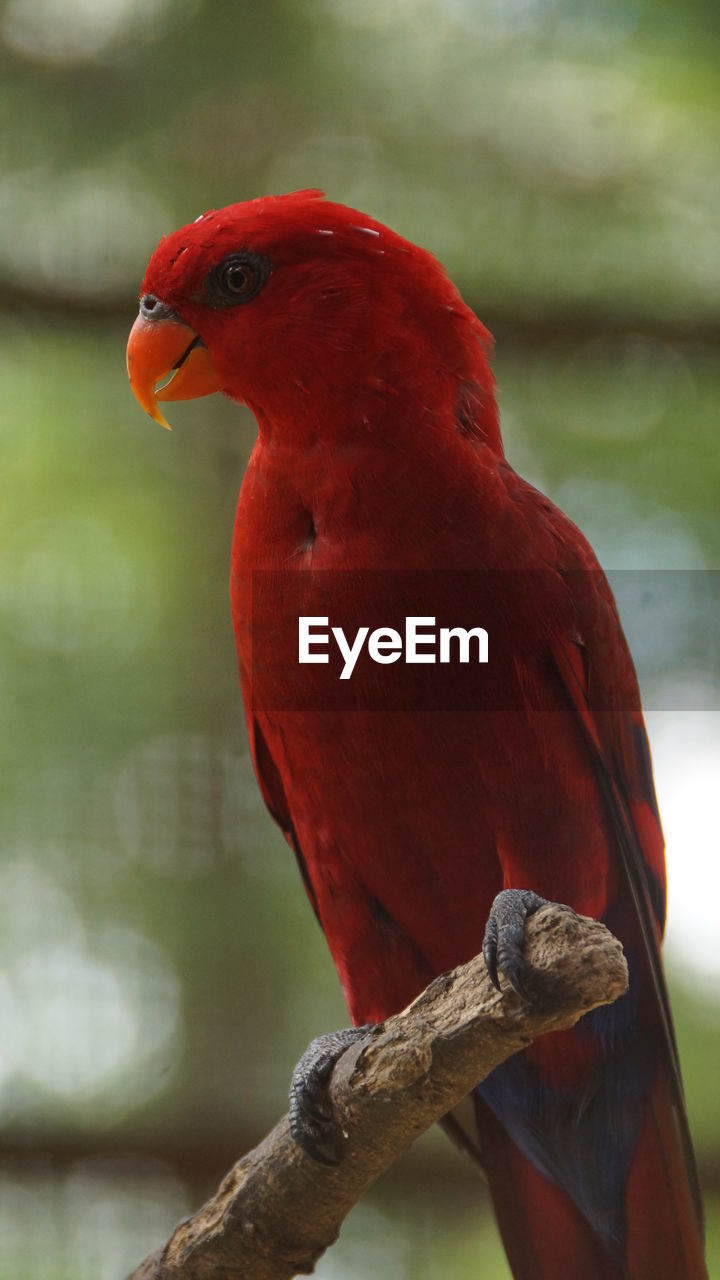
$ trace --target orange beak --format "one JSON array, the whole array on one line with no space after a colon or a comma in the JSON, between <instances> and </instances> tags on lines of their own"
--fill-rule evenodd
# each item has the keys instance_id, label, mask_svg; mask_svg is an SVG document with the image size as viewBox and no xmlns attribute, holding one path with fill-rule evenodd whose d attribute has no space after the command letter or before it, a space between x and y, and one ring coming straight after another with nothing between
<instances>
[{"instance_id":1,"label":"orange beak","mask_svg":"<svg viewBox=\"0 0 720 1280\"><path fill-rule=\"evenodd\" d=\"M206 347L194 330L176 318L149 320L140 314L132 327L127 346L127 368L132 390L141 407L158 423L169 430L169 425L158 407L158 402L196 398L221 390L221 385ZM158 389L158 385L169 375L169 380Z\"/></svg>"}]
</instances>

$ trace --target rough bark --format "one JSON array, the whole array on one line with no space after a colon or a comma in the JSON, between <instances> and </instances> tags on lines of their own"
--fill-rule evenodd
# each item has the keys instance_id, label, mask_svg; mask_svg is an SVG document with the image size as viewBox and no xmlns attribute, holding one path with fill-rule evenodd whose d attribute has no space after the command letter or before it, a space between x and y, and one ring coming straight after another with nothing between
<instances>
[{"instance_id":1,"label":"rough bark","mask_svg":"<svg viewBox=\"0 0 720 1280\"><path fill-rule=\"evenodd\" d=\"M627 988L627 971L620 943L600 924L553 903L527 921L525 949L531 1006L506 987L500 994L491 985L482 956L434 980L411 1005L343 1054L334 1071L330 1088L333 1109L346 1144L340 1165L330 1169L311 1160L294 1142L285 1116L261 1144L236 1163L210 1201L196 1214L178 1225L168 1242L134 1271L128 1280L282 1280L310 1272L322 1254L336 1239L345 1216L371 1183L425 1130L449 1111L495 1067L543 1033L569 1027L590 1009L617 999Z\"/></svg>"}]
</instances>

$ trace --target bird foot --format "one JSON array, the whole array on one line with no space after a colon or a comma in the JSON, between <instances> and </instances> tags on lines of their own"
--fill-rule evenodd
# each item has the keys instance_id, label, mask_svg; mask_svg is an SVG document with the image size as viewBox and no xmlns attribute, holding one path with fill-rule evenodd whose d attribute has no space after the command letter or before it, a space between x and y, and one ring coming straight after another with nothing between
<instances>
[{"instance_id":1,"label":"bird foot","mask_svg":"<svg viewBox=\"0 0 720 1280\"><path fill-rule=\"evenodd\" d=\"M529 889L511 889L500 892L494 899L487 922L482 949L489 976L494 986L499 990L498 969L502 971L510 984L519 995L530 1002L525 983L525 962L523 954L523 940L526 920L548 901Z\"/></svg>"},{"instance_id":2,"label":"bird foot","mask_svg":"<svg viewBox=\"0 0 720 1280\"><path fill-rule=\"evenodd\" d=\"M316 1162L329 1166L340 1164L343 1137L332 1111L328 1088L334 1066L343 1052L374 1029L375 1024L365 1024L358 1027L351 1027L317 1037L310 1044L297 1063L292 1076L289 1098L290 1129L296 1142Z\"/></svg>"}]
</instances>

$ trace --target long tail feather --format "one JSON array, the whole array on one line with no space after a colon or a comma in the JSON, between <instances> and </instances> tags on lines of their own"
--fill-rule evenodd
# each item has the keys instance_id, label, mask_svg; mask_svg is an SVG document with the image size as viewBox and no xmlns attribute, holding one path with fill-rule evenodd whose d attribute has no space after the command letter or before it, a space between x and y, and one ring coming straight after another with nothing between
<instances>
[{"instance_id":1,"label":"long tail feather","mask_svg":"<svg viewBox=\"0 0 720 1280\"><path fill-rule=\"evenodd\" d=\"M696 1210L691 1187L688 1182L683 1137L684 1119L677 1116L673 1090L659 1067L647 1104L644 1125L635 1150L626 1188L627 1250L627 1274L634 1280L681 1280L703 1280L707 1275L702 1240L697 1224Z\"/></svg>"},{"instance_id":2,"label":"long tail feather","mask_svg":"<svg viewBox=\"0 0 720 1280\"><path fill-rule=\"evenodd\" d=\"M487 1175L499 1228L515 1280L624 1280L624 1274L611 1259L599 1239L565 1191L547 1181L520 1152L484 1102L476 1098L477 1120L484 1168Z\"/></svg>"}]
</instances>

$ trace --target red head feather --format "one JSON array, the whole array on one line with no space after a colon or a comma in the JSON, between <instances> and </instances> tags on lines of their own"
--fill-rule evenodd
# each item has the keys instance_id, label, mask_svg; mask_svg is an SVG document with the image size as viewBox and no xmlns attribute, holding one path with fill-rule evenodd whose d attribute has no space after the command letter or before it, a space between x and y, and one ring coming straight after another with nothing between
<instances>
[{"instance_id":1,"label":"red head feather","mask_svg":"<svg viewBox=\"0 0 720 1280\"><path fill-rule=\"evenodd\" d=\"M369 395L381 393L428 403L440 394L460 400L470 392L480 432L493 449L500 450L492 380L487 357L493 341L434 257L367 215L324 199L318 190L262 198L210 211L163 239L151 259L143 281L139 330L131 344L142 373L130 378L142 403L152 412L146 386L144 402L136 383L165 376L175 362L183 359L195 335L207 349L205 365L211 364L214 377L191 378L184 369L160 399L184 398L219 389L251 406L261 420L297 422L311 410L315 422L335 423L363 405ZM218 293L218 274L230 260L242 259L264 277L250 297L229 298ZM166 342L160 356L142 360L148 341L156 343L160 323L169 321L186 326L177 339L176 359L167 364ZM142 305L150 296L155 312ZM197 345L192 359L201 361Z\"/></svg>"}]
</instances>

